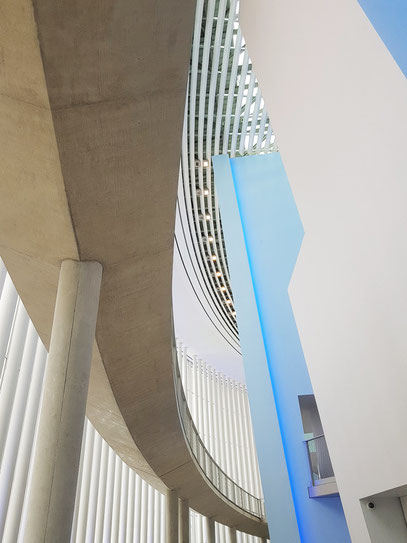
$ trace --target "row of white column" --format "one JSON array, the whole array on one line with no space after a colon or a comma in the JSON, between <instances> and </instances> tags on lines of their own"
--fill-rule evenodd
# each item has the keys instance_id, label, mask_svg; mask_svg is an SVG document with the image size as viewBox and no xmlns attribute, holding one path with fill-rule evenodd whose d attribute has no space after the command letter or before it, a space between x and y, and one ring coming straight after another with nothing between
<instances>
[{"instance_id":1,"label":"row of white column","mask_svg":"<svg viewBox=\"0 0 407 543\"><path fill-rule=\"evenodd\" d=\"M58 302L51 345L55 338L55 329L59 333L58 346L68 342L63 365L48 355L0 259L0 541L7 543L65 542L78 543L172 543L171 532L176 521L179 541L199 543L228 543L235 540L241 543L254 543L257 538L236 532L202 517L188 508L188 504L177 499L175 511L169 516L170 500L149 485L123 462L87 421L83 425L89 367L70 367L69 361L91 359L89 350L93 343L92 323L85 318L80 320L79 326L88 336L87 345L74 352L81 343L72 314L80 318L83 313L78 302L81 286L78 282L77 263L70 264L70 280L63 286L63 300ZM61 416L63 399L71 406L70 416ZM76 457L77 465L72 465L72 457ZM74 475L79 471L78 484ZM54 486L56 478L59 489ZM48 375L45 379L46 364Z\"/></svg>"},{"instance_id":2,"label":"row of white column","mask_svg":"<svg viewBox=\"0 0 407 543\"><path fill-rule=\"evenodd\" d=\"M0 464L0 533L1 541L13 543L19 541L27 543L67 542L70 535L86 405L91 356L93 347L101 277L101 266L97 263L67 261L62 264L51 338L50 352L48 356L1 261L0 266Z\"/></svg>"},{"instance_id":3,"label":"row of white column","mask_svg":"<svg viewBox=\"0 0 407 543\"><path fill-rule=\"evenodd\" d=\"M253 433L247 391L245 386L217 371L195 356L189 357L186 345L178 342L177 349L179 366L184 389L191 414L200 436L211 455L221 468L240 486L256 497L262 498L263 494Z\"/></svg>"},{"instance_id":4,"label":"row of white column","mask_svg":"<svg viewBox=\"0 0 407 543\"><path fill-rule=\"evenodd\" d=\"M96 431L88 420L85 427L81 459L79 480L77 488L74 516L72 526L71 543L102 543L106 542L125 543L138 543L143 542L166 543L165 525L166 511L165 496L147 483L121 460Z\"/></svg>"}]
</instances>

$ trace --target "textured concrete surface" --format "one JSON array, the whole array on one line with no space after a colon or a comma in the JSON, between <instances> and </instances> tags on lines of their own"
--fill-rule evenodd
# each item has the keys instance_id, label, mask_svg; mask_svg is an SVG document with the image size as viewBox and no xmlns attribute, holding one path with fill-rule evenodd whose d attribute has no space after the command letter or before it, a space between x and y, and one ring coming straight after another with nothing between
<instances>
[{"instance_id":1,"label":"textured concrete surface","mask_svg":"<svg viewBox=\"0 0 407 543\"><path fill-rule=\"evenodd\" d=\"M86 0L58 3L48 0L5 0L2 4L0 39L0 153L1 177L0 254L46 347L49 343L60 263L66 259L95 260L104 266L87 413L98 430L127 463L158 488L178 488L181 496L189 499L190 506L227 524L240 525L248 532L263 534L266 527L238 512L207 486L191 459L180 428L173 385L171 276L176 197L183 117L195 3L187 0L124 0L96 3Z\"/></svg>"},{"instance_id":2,"label":"textured concrete surface","mask_svg":"<svg viewBox=\"0 0 407 543\"><path fill-rule=\"evenodd\" d=\"M101 265L96 262L81 262L69 260L62 262L49 352L46 368L43 399L41 408L33 469L33 476L30 489L24 538L25 543L62 543L70 541L81 450L81 441L84 425L93 346L94 342L102 271Z\"/></svg>"}]
</instances>

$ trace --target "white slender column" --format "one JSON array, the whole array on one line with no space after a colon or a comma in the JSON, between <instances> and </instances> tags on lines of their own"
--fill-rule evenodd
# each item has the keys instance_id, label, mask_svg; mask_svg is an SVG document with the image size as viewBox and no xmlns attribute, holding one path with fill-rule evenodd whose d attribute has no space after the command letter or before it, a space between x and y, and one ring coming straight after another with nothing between
<instances>
[{"instance_id":1,"label":"white slender column","mask_svg":"<svg viewBox=\"0 0 407 543\"><path fill-rule=\"evenodd\" d=\"M147 509L148 499L148 487L146 482L143 478L141 481L141 502L140 525L140 543L146 541L147 541L148 523L148 513Z\"/></svg>"},{"instance_id":2,"label":"white slender column","mask_svg":"<svg viewBox=\"0 0 407 543\"><path fill-rule=\"evenodd\" d=\"M130 543L140 543L141 523L141 516L142 494L142 481L140 476L136 474L135 477L135 498L134 521L134 530L133 541L130 541Z\"/></svg>"},{"instance_id":3,"label":"white slender column","mask_svg":"<svg viewBox=\"0 0 407 543\"><path fill-rule=\"evenodd\" d=\"M17 314L10 341L6 364L0 390L0 465L2 461L4 449L6 442L12 408L19 375L23 357L23 351L25 346L27 331L29 320L27 312L21 302L18 305Z\"/></svg>"},{"instance_id":4,"label":"white slender column","mask_svg":"<svg viewBox=\"0 0 407 543\"><path fill-rule=\"evenodd\" d=\"M215 522L213 518L205 517L206 537L206 539L207 543L216 543L215 528Z\"/></svg>"},{"instance_id":5,"label":"white slender column","mask_svg":"<svg viewBox=\"0 0 407 543\"><path fill-rule=\"evenodd\" d=\"M196 516L195 512L190 512L190 535L191 541L193 541L195 543L197 541L196 532Z\"/></svg>"},{"instance_id":6,"label":"white slender column","mask_svg":"<svg viewBox=\"0 0 407 543\"><path fill-rule=\"evenodd\" d=\"M237 533L235 528L229 527L229 543L237 543Z\"/></svg>"},{"instance_id":7,"label":"white slender column","mask_svg":"<svg viewBox=\"0 0 407 543\"><path fill-rule=\"evenodd\" d=\"M188 362L187 348L184 344L183 349L183 353L184 373L184 391L187 399L187 391L189 386L188 377L188 367L189 363Z\"/></svg>"},{"instance_id":8,"label":"white slender column","mask_svg":"<svg viewBox=\"0 0 407 543\"><path fill-rule=\"evenodd\" d=\"M44 388L44 394L41 412L31 488L28 506L24 543L68 543L70 537L80 457L81 441L84 422L92 352L94 343L102 270L101 264L94 262L78 262L69 260L62 263L61 267Z\"/></svg>"},{"instance_id":9,"label":"white slender column","mask_svg":"<svg viewBox=\"0 0 407 543\"><path fill-rule=\"evenodd\" d=\"M165 505L166 501L165 496L166 495L162 494L160 496L160 520L161 530L160 539L159 543L166 543L165 539L166 535L165 522L166 524L165 517L166 512L165 509L166 509Z\"/></svg>"},{"instance_id":10,"label":"white slender column","mask_svg":"<svg viewBox=\"0 0 407 543\"><path fill-rule=\"evenodd\" d=\"M78 480L76 490L75 503L72 524L71 532L70 543L76 543L76 538L78 522L80 502L80 497L82 484L83 474L83 468L85 452L85 448L84 445L86 437L87 430L87 426L85 423L83 431L81 452L80 459L79 467ZM38 430L37 433L38 436ZM32 470L32 464L31 467Z\"/></svg>"},{"instance_id":11,"label":"white slender column","mask_svg":"<svg viewBox=\"0 0 407 543\"><path fill-rule=\"evenodd\" d=\"M105 508L107 478L108 467L109 447L106 441L102 440L102 447L99 478L96 512L95 529L94 543L101 543L103 536L103 528Z\"/></svg>"},{"instance_id":12,"label":"white slender column","mask_svg":"<svg viewBox=\"0 0 407 543\"><path fill-rule=\"evenodd\" d=\"M198 515L197 517L198 521L198 533L199 543L204 543L204 529L203 516L199 514Z\"/></svg>"},{"instance_id":13,"label":"white slender column","mask_svg":"<svg viewBox=\"0 0 407 543\"><path fill-rule=\"evenodd\" d=\"M115 463L115 475L114 482L113 505L112 523L111 530L111 543L118 543L119 530L119 526L121 499L121 488L122 466L122 462L119 456L116 454Z\"/></svg>"},{"instance_id":14,"label":"white slender column","mask_svg":"<svg viewBox=\"0 0 407 543\"><path fill-rule=\"evenodd\" d=\"M29 388L35 357L36 348L38 341L38 336L32 324L30 325L26 339L25 346L12 409L7 437L0 469L0 538L3 531L14 474L17 456L28 395Z\"/></svg>"},{"instance_id":15,"label":"white slender column","mask_svg":"<svg viewBox=\"0 0 407 543\"><path fill-rule=\"evenodd\" d=\"M85 539L89 500L91 475L92 471L92 461L95 430L88 420L86 422L86 430L84 444L84 451L82 475L80 483L81 485L79 499L79 503L76 538L75 542L80 543L84 543Z\"/></svg>"},{"instance_id":16,"label":"white slender column","mask_svg":"<svg viewBox=\"0 0 407 543\"><path fill-rule=\"evenodd\" d=\"M178 491L175 489L168 489L166 495L166 543L178 543Z\"/></svg>"},{"instance_id":17,"label":"white slender column","mask_svg":"<svg viewBox=\"0 0 407 543\"><path fill-rule=\"evenodd\" d=\"M205 444L205 434L204 401L203 395L204 383L204 374L202 371L202 365L201 360L197 360L197 368L198 390L198 417L199 422L198 426L198 430L201 437Z\"/></svg>"},{"instance_id":18,"label":"white slender column","mask_svg":"<svg viewBox=\"0 0 407 543\"><path fill-rule=\"evenodd\" d=\"M255 464L255 456L251 451L250 444L250 440L249 433L250 435L249 425L250 423L249 416L246 410L246 406L245 401L247 393L245 387L243 387L240 395L241 405L242 421L244 433L244 449L246 457L247 465L247 469L249 478L248 483L249 484L248 489L250 493L257 496L256 491L255 483L257 466Z\"/></svg>"},{"instance_id":19,"label":"white slender column","mask_svg":"<svg viewBox=\"0 0 407 543\"><path fill-rule=\"evenodd\" d=\"M179 543L189 543L190 539L190 520L189 503L187 499L181 499L179 505Z\"/></svg>"},{"instance_id":20,"label":"white slender column","mask_svg":"<svg viewBox=\"0 0 407 543\"><path fill-rule=\"evenodd\" d=\"M136 493L135 484L135 479L136 475L133 469L129 470L128 495L127 515L126 534L126 543L133 543L134 531L134 519L135 497L135 491Z\"/></svg>"},{"instance_id":21,"label":"white slender column","mask_svg":"<svg viewBox=\"0 0 407 543\"><path fill-rule=\"evenodd\" d=\"M219 530L220 539L219 543L227 543L227 529L228 529L225 525L221 524L223 525L218 525L220 529Z\"/></svg>"},{"instance_id":22,"label":"white slender column","mask_svg":"<svg viewBox=\"0 0 407 543\"><path fill-rule=\"evenodd\" d=\"M113 510L113 495L114 491L115 471L115 460L116 456L113 450L109 447L108 462L107 479L105 495L106 496L105 503L104 515L103 524L103 543L110 543L111 539L112 520Z\"/></svg>"},{"instance_id":23,"label":"white slender column","mask_svg":"<svg viewBox=\"0 0 407 543\"><path fill-rule=\"evenodd\" d=\"M3 541L17 541L22 513L31 457L42 388L46 357L47 353L42 343L38 341L36 354L34 362L27 402L16 461L15 468L15 473L12 485L3 537Z\"/></svg>"},{"instance_id":24,"label":"white slender column","mask_svg":"<svg viewBox=\"0 0 407 543\"><path fill-rule=\"evenodd\" d=\"M229 395L229 389L228 380L222 373L222 393L223 415L225 432L226 442L226 471L229 476L235 479L235 474L233 456L233 448L231 432L230 427L232 414L230 412L228 399Z\"/></svg>"},{"instance_id":25,"label":"white slender column","mask_svg":"<svg viewBox=\"0 0 407 543\"><path fill-rule=\"evenodd\" d=\"M219 463L224 472L227 468L226 462L225 441L226 437L224 425L223 410L221 393L221 379L220 374L216 371L216 380L217 378L216 387L216 414L218 421L217 425L218 431L219 453Z\"/></svg>"},{"instance_id":26,"label":"white slender column","mask_svg":"<svg viewBox=\"0 0 407 543\"><path fill-rule=\"evenodd\" d=\"M252 472L254 475L255 486L255 490L254 494L258 497L262 496L262 489L259 468L258 464L256 448L254 440L254 436L252 427L251 423L250 410L249 402L247 392L245 395L245 407L247 420L250 422L250 428L249 437L250 449L251 453L250 456L253 460L253 464L254 468Z\"/></svg>"},{"instance_id":27,"label":"white slender column","mask_svg":"<svg viewBox=\"0 0 407 543\"><path fill-rule=\"evenodd\" d=\"M239 436L237 416L236 403L236 386L234 381L231 378L229 381L230 402L231 424L232 424L231 435L234 436L234 440L233 447L232 451L234 455L235 469L235 473L234 480L242 487L243 471L241 465L241 461L239 447Z\"/></svg>"},{"instance_id":28,"label":"white slender column","mask_svg":"<svg viewBox=\"0 0 407 543\"><path fill-rule=\"evenodd\" d=\"M121 491L120 498L120 511L119 532L118 539L119 543L125 543L126 539L127 518L128 498L129 469L127 465L123 461L122 463Z\"/></svg>"},{"instance_id":29,"label":"white slender column","mask_svg":"<svg viewBox=\"0 0 407 543\"><path fill-rule=\"evenodd\" d=\"M193 374L193 380L194 398L192 415L196 426L199 432L200 430L199 405L198 380L199 379L198 372L198 365L196 355L193 358L192 370Z\"/></svg>"},{"instance_id":30,"label":"white slender column","mask_svg":"<svg viewBox=\"0 0 407 543\"><path fill-rule=\"evenodd\" d=\"M7 275L7 271L5 266L1 258L0 259L0 297L2 292L5 280Z\"/></svg>"},{"instance_id":31,"label":"white slender column","mask_svg":"<svg viewBox=\"0 0 407 543\"><path fill-rule=\"evenodd\" d=\"M245 436L244 421L244 414L241 408L241 404L242 388L240 384L236 382L236 398L237 418L239 434L240 446L240 452L241 468L243 472L243 488L250 491L250 472L248 456L248 452L246 448Z\"/></svg>"},{"instance_id":32,"label":"white slender column","mask_svg":"<svg viewBox=\"0 0 407 543\"><path fill-rule=\"evenodd\" d=\"M220 464L219 433L217 411L217 398L216 394L217 390L217 385L216 372L214 368L211 368L210 372L211 396L210 394L211 404L211 424L213 436L213 455L217 463Z\"/></svg>"},{"instance_id":33,"label":"white slender column","mask_svg":"<svg viewBox=\"0 0 407 543\"><path fill-rule=\"evenodd\" d=\"M216 458L215 445L215 424L213 418L213 390L212 367L205 365L206 370L207 388L208 417L208 449L212 457L215 457L215 460L219 460Z\"/></svg>"},{"instance_id":34,"label":"white slender column","mask_svg":"<svg viewBox=\"0 0 407 543\"><path fill-rule=\"evenodd\" d=\"M14 318L15 308L17 301L17 292L9 275L7 275L2 290L0 302L0 378L2 373L7 347Z\"/></svg>"},{"instance_id":35,"label":"white slender column","mask_svg":"<svg viewBox=\"0 0 407 543\"><path fill-rule=\"evenodd\" d=\"M152 486L148 484L148 490L147 495L148 499L147 514L147 541L154 541L154 490Z\"/></svg>"},{"instance_id":36,"label":"white slender column","mask_svg":"<svg viewBox=\"0 0 407 543\"><path fill-rule=\"evenodd\" d=\"M154 494L154 526L153 533L154 537L153 541L159 543L160 539L160 534L161 530L160 523L160 495L159 491L155 490L153 490Z\"/></svg>"},{"instance_id":37,"label":"white slender column","mask_svg":"<svg viewBox=\"0 0 407 543\"><path fill-rule=\"evenodd\" d=\"M211 445L209 421L209 405L208 374L208 369L205 363L202 362L202 383L203 405L203 412L204 416L203 419L204 423L203 434L203 440L206 447L211 454Z\"/></svg>"},{"instance_id":38,"label":"white slender column","mask_svg":"<svg viewBox=\"0 0 407 543\"><path fill-rule=\"evenodd\" d=\"M91 479L89 493L89 498L87 519L86 526L86 533L85 542L94 542L95 540L96 521L99 486L101 467L102 442L103 440L99 433L94 428L94 435L93 452L91 470Z\"/></svg>"}]
</instances>

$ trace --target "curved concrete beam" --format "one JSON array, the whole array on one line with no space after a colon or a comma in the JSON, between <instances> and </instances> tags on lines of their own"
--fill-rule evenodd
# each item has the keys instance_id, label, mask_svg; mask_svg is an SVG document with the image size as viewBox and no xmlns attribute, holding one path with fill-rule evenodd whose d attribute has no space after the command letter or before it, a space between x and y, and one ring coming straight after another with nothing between
<instances>
[{"instance_id":1,"label":"curved concrete beam","mask_svg":"<svg viewBox=\"0 0 407 543\"><path fill-rule=\"evenodd\" d=\"M92 422L123 459L157 488L176 487L197 511L256 535L266 536L267 526L229 504L206 483L191 458L180 427L173 384L172 319L171 280L175 208L186 86L195 3L184 0L108 0L96 5L89 0L56 3L51 0L7 0L2 5L3 15L0 37L4 58L0 92L0 113L5 120L0 127L0 158L6 174L1 184L0 251L24 303L46 347L49 343L60 261L68 258L99 261L104 267L88 409Z\"/></svg>"}]
</instances>

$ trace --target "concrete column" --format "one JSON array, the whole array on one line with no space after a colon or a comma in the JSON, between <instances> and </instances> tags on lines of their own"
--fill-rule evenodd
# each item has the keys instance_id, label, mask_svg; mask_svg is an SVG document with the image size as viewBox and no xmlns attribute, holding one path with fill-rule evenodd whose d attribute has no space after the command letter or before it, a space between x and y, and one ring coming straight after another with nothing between
<instances>
[{"instance_id":1,"label":"concrete column","mask_svg":"<svg viewBox=\"0 0 407 543\"><path fill-rule=\"evenodd\" d=\"M168 489L166 495L166 543L178 543L178 491L175 489L172 490Z\"/></svg>"},{"instance_id":2,"label":"concrete column","mask_svg":"<svg viewBox=\"0 0 407 543\"><path fill-rule=\"evenodd\" d=\"M205 517L207 543L216 543L215 526L215 522L213 518Z\"/></svg>"},{"instance_id":3,"label":"concrete column","mask_svg":"<svg viewBox=\"0 0 407 543\"><path fill-rule=\"evenodd\" d=\"M236 529L231 527L229 527L229 543L237 543L237 536Z\"/></svg>"},{"instance_id":4,"label":"concrete column","mask_svg":"<svg viewBox=\"0 0 407 543\"><path fill-rule=\"evenodd\" d=\"M74 506L86 405L92 353L94 341L102 271L101 265L96 262L79 262L68 260L62 263L60 274L44 387L44 391L34 463L33 476L29 498L24 543L69 543Z\"/></svg>"},{"instance_id":5,"label":"concrete column","mask_svg":"<svg viewBox=\"0 0 407 543\"><path fill-rule=\"evenodd\" d=\"M187 499L181 499L179 505L179 543L189 543L190 539L190 530L189 507L189 503Z\"/></svg>"}]
</instances>

